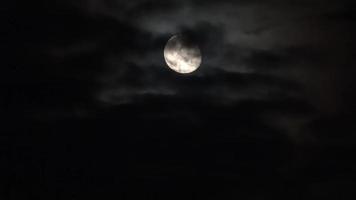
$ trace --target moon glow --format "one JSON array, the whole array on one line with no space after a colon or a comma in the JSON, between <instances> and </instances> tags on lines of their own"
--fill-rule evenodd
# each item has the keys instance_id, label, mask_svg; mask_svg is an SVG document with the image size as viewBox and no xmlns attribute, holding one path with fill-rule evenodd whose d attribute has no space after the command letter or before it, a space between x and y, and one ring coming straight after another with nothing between
<instances>
[{"instance_id":1,"label":"moon glow","mask_svg":"<svg viewBox=\"0 0 356 200\"><path fill-rule=\"evenodd\" d=\"M165 47L164 52L164 57L167 65L173 70L179 73L185 74L190 73L191 73L197 69L200 65L202 61L202 57L201 52L198 46L190 41L186 38L181 35L173 35L168 41Z\"/></svg>"}]
</instances>

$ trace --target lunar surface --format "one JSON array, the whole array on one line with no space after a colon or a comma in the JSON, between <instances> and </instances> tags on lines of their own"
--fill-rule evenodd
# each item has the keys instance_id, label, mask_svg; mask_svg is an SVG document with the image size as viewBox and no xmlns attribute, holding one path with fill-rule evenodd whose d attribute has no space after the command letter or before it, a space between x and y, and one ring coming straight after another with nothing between
<instances>
[{"instance_id":1,"label":"lunar surface","mask_svg":"<svg viewBox=\"0 0 356 200\"><path fill-rule=\"evenodd\" d=\"M199 45L197 45L193 43L185 37L181 35L173 35L168 41L165 47L164 52L164 57L167 64L171 69L179 73L184 73L182 74L191 73L197 69L200 65L202 61L202 57L201 52L198 46Z\"/></svg>"}]
</instances>

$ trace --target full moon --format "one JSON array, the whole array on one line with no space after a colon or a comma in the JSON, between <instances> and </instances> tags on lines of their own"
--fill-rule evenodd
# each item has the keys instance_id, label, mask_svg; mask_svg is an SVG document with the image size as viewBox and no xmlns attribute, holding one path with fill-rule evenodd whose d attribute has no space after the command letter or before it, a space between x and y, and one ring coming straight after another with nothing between
<instances>
[{"instance_id":1,"label":"full moon","mask_svg":"<svg viewBox=\"0 0 356 200\"><path fill-rule=\"evenodd\" d=\"M164 52L164 57L167 64L170 68L176 72L184 74L191 73L195 71L200 65L202 61L202 58L200 48L194 43L182 35L173 35L168 41L165 47Z\"/></svg>"}]
</instances>

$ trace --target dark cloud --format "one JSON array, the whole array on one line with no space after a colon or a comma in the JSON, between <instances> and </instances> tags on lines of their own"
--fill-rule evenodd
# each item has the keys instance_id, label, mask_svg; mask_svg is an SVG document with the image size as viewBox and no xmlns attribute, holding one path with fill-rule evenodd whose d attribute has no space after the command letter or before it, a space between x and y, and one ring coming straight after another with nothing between
<instances>
[{"instance_id":1,"label":"dark cloud","mask_svg":"<svg viewBox=\"0 0 356 200\"><path fill-rule=\"evenodd\" d=\"M1 15L4 20L0 48L4 56L0 71L2 94L1 109L5 119L4 132L0 135L2 164L0 185L4 191L1 195L24 199L32 195L50 199L65 199L91 197L103 198L119 194L129 198L180 199L239 198L262 199L270 197L288 199L336 198L345 199L353 196L355 169L354 149L355 89L354 72L354 3L350 1L324 1L318 0L224 1L152 1L148 0L126 1L111 0L107 1L88 0L84 1L15 1L4 5ZM184 75L174 73L165 65L162 51L168 39L176 33L184 33L201 47L203 63L196 73Z\"/></svg>"}]
</instances>

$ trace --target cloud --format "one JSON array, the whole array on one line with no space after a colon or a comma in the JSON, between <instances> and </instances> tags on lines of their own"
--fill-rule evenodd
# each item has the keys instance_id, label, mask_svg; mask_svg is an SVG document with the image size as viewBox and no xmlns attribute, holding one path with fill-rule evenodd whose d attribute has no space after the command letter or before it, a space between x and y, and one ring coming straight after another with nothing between
<instances>
[{"instance_id":1,"label":"cloud","mask_svg":"<svg viewBox=\"0 0 356 200\"><path fill-rule=\"evenodd\" d=\"M206 195L207 188L220 198L230 195L244 199L283 196L285 200L298 195L304 199L352 193L355 161L355 100L354 38L355 32L352 2L331 1L326 4L324 0L216 1L160 1L140 0L136 1L98 0L52 2L41 0L10 3L15 10L2 9L6 14L3 30L8 31L2 39L3 65L0 70L2 95L0 99L2 115L6 115L3 136L4 181L9 182L15 175L20 185L9 184L9 190L12 195L27 195L16 190L23 183L45 183L46 195L68 198L97 194L110 196L131 190L160 194L163 188L170 192L180 184L189 189L193 188L197 198ZM204 55L202 66L194 74L182 75L171 71L164 62L163 49L168 39L177 32L188 34L198 42ZM38 172L45 171L38 181L27 178ZM28 194L38 194L32 189L43 186L35 184L27 189ZM183 196L184 190L176 190L185 200L192 195Z\"/></svg>"},{"instance_id":2,"label":"cloud","mask_svg":"<svg viewBox=\"0 0 356 200\"><path fill-rule=\"evenodd\" d=\"M213 105L234 105L244 101L277 101L287 99L296 99L321 110L339 110L342 101L335 98L338 90L351 82L350 80L334 80L329 88L323 88L327 80L326 75L337 74L343 76L339 69L338 60L343 60L343 65L349 65L351 56L343 46L348 42L347 27L342 23L334 23L337 18L329 16L348 16L341 3L335 3L325 6L319 1L301 1L290 3L283 1L269 1L264 3L253 1L223 1L218 4L214 1L162 1L156 2L143 0L134 2L114 1L91 1L82 2L63 2L59 4L48 4L48 9L37 8L37 15L27 15L20 18L24 29L28 33L19 43L30 44L24 49L31 51L35 44L37 49L16 64L19 70L23 70L21 78L29 71L31 75L24 78L35 85L38 78L47 77L45 82L51 89L41 89L34 86L28 93L39 94L48 90L58 91L49 96L46 91L43 99L34 102L40 107L43 101L55 106L65 106L61 102L69 101L72 106L90 104L94 106L111 106L135 104L148 96L171 100L177 98L192 101L199 99L206 101ZM203 51L203 63L201 68L193 75L181 76L170 71L165 65L162 51L167 40L174 34L181 32L189 34L195 38ZM347 37L336 38L339 28ZM26 71L26 63L31 63L32 69ZM31 95L20 95L24 102ZM34 29L24 26L31 23ZM349 92L344 90L343 94L349 96ZM334 48L340 49L339 54ZM329 103L322 100L330 99ZM17 79L13 74L12 78Z\"/></svg>"}]
</instances>

